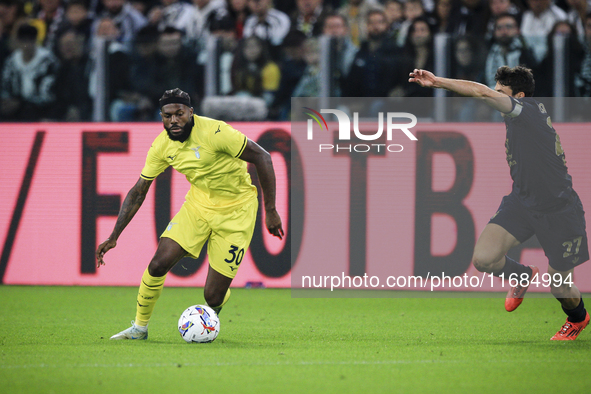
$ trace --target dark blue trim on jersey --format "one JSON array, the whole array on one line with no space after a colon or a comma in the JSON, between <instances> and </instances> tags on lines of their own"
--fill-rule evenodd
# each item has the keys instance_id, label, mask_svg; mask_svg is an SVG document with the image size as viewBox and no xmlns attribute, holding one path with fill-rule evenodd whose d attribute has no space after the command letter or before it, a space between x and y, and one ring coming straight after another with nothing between
<instances>
[{"instance_id":1,"label":"dark blue trim on jersey","mask_svg":"<svg viewBox=\"0 0 591 394\"><path fill-rule=\"evenodd\" d=\"M245 135L243 146L242 144L242 146L239 152L235 157L238 158L243 152L246 146L248 139Z\"/></svg>"}]
</instances>

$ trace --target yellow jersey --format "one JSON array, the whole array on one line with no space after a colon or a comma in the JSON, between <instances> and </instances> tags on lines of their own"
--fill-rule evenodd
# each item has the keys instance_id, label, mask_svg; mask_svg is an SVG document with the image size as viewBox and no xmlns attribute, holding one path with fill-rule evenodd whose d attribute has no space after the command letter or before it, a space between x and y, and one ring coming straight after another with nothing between
<instances>
[{"instance_id":1,"label":"yellow jersey","mask_svg":"<svg viewBox=\"0 0 591 394\"><path fill-rule=\"evenodd\" d=\"M148 180L153 180L169 166L173 168L184 175L192 186L186 196L186 202L208 208L225 208L242 203L256 196L256 187L252 185L246 162L238 158L245 149L247 142L246 136L226 123L215 119L193 115L194 125L188 139L183 142L171 140L164 129L154 141L147 155L145 165L141 173L141 178Z\"/></svg>"}]
</instances>

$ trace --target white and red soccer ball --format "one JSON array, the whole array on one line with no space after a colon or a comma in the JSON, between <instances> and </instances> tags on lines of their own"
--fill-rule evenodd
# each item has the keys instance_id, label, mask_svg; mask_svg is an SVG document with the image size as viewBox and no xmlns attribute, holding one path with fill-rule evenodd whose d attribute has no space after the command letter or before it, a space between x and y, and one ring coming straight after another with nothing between
<instances>
[{"instance_id":1,"label":"white and red soccer ball","mask_svg":"<svg viewBox=\"0 0 591 394\"><path fill-rule=\"evenodd\" d=\"M188 308L182 313L178 322L178 327L181 337L188 343L208 343L214 341L219 334L220 326L220 322L217 315L209 306L201 305L195 305Z\"/></svg>"}]
</instances>

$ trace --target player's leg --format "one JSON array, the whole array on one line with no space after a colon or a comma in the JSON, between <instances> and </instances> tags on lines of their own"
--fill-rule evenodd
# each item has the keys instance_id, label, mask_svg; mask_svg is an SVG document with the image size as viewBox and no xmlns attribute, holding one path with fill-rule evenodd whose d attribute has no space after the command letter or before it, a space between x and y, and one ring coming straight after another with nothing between
<instances>
[{"instance_id":1,"label":"player's leg","mask_svg":"<svg viewBox=\"0 0 591 394\"><path fill-rule=\"evenodd\" d=\"M192 209L186 203L181 208L171 221L161 236L156 252L153 257L143 275L138 293L136 319L131 328L115 335L110 339L147 339L147 326L155 305L162 291L167 272L183 257L187 255L196 258L199 254L211 231L199 212Z\"/></svg>"},{"instance_id":2,"label":"player's leg","mask_svg":"<svg viewBox=\"0 0 591 394\"><path fill-rule=\"evenodd\" d=\"M179 260L187 255L187 251L183 248L173 239L162 237L159 242L156 252L149 264L142 277L137 299L137 307L135 324L141 326L147 326L153 311L155 305L162 291L165 279L168 272Z\"/></svg>"},{"instance_id":3,"label":"player's leg","mask_svg":"<svg viewBox=\"0 0 591 394\"><path fill-rule=\"evenodd\" d=\"M485 227L478 240L475 246L472 261L475 268L479 271L499 275L509 269L515 269L514 265L517 264L522 267L527 268L507 257L506 254L510 249L521 243L510 233L506 229L495 223L488 223ZM522 270L519 266L517 269Z\"/></svg>"},{"instance_id":4,"label":"player's leg","mask_svg":"<svg viewBox=\"0 0 591 394\"><path fill-rule=\"evenodd\" d=\"M231 294L230 286L233 279L218 272L210 266L209 267L208 274L204 290L204 297L207 304L218 314L220 313L222 308L228 300Z\"/></svg>"},{"instance_id":5,"label":"player's leg","mask_svg":"<svg viewBox=\"0 0 591 394\"><path fill-rule=\"evenodd\" d=\"M548 273L551 280L550 284L552 293L561 304L563 310L567 316L567 321L552 339L557 340L574 340L581 331L589 323L589 315L586 310L580 292L573 282L573 273L575 267L589 260L588 241L586 231L586 224L583 207L577 195L573 194L571 200L565 208L558 212L551 213L540 216L540 222L536 224L536 233L539 240L549 261Z\"/></svg>"},{"instance_id":6,"label":"player's leg","mask_svg":"<svg viewBox=\"0 0 591 394\"><path fill-rule=\"evenodd\" d=\"M157 301L162 291L167 272L187 253L177 242L169 238L161 238L156 252L142 276L137 298L136 314L136 318L131 327L119 333L112 336L111 339L117 340L122 339L148 339L147 326Z\"/></svg>"},{"instance_id":7,"label":"player's leg","mask_svg":"<svg viewBox=\"0 0 591 394\"><path fill-rule=\"evenodd\" d=\"M589 323L590 318L589 314L586 310L579 290L572 282L574 269L567 271L558 271L550 266L548 270L551 280L551 292L561 304L563 310L567 315L566 323L562 327L551 339L554 340L574 340L579 334Z\"/></svg>"},{"instance_id":8,"label":"player's leg","mask_svg":"<svg viewBox=\"0 0 591 394\"><path fill-rule=\"evenodd\" d=\"M210 307L219 313L230 297L231 291L229 287L242 261L250 243L256 221L258 201L255 199L234 210L214 215L211 221L212 234L209 239L208 246L209 271L204 290L205 300Z\"/></svg>"},{"instance_id":9,"label":"player's leg","mask_svg":"<svg viewBox=\"0 0 591 394\"><path fill-rule=\"evenodd\" d=\"M512 248L521 243L510 233L502 227L494 223L489 223L485 228L476 244L473 259L474 266L481 272L486 272L505 279L513 278L518 279L518 284L510 288L505 299L505 309L508 311L513 311L522 303L524 295L529 286L522 286L524 275L530 278L539 273L538 267L532 266L525 266L510 258L505 254Z\"/></svg>"},{"instance_id":10,"label":"player's leg","mask_svg":"<svg viewBox=\"0 0 591 394\"><path fill-rule=\"evenodd\" d=\"M534 266L524 266L506 255L509 250L530 238L534 233L529 215L516 196L511 194L504 197L500 206L483 231L476 244L473 259L473 264L479 271L489 273L507 280L511 278L520 279L517 286L509 288L505 302L506 311L514 311L521 303L528 286L521 286L522 282L529 284L529 280L540 271Z\"/></svg>"}]
</instances>

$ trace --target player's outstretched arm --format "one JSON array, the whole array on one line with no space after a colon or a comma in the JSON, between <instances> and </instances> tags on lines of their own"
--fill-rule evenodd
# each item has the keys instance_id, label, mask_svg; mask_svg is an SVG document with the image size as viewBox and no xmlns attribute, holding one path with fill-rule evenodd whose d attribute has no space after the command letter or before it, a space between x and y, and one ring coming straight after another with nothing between
<instances>
[{"instance_id":1,"label":"player's outstretched arm","mask_svg":"<svg viewBox=\"0 0 591 394\"><path fill-rule=\"evenodd\" d=\"M276 180L271 157L269 153L252 140L248 139L246 147L239 158L255 165L263 193L264 202L264 206L266 214L266 227L271 234L282 239L284 233L280 216L277 212L275 203L276 195Z\"/></svg>"},{"instance_id":2,"label":"player's outstretched arm","mask_svg":"<svg viewBox=\"0 0 591 394\"><path fill-rule=\"evenodd\" d=\"M124 229L132 219L141 206L153 180L145 180L141 177L136 184L131 188L126 197L119 212L117 221L111 235L98 247L96 252L97 264L97 268L105 264L103 258L105 253L116 246L118 238Z\"/></svg>"},{"instance_id":3,"label":"player's outstretched arm","mask_svg":"<svg viewBox=\"0 0 591 394\"><path fill-rule=\"evenodd\" d=\"M499 111L505 113L511 112L513 104L510 98L505 94L494 90L480 83L471 81L437 77L433 73L426 70L416 69L409 74L409 82L418 84L423 87L445 89L456 93L463 96L480 98L484 99L487 104Z\"/></svg>"}]
</instances>

